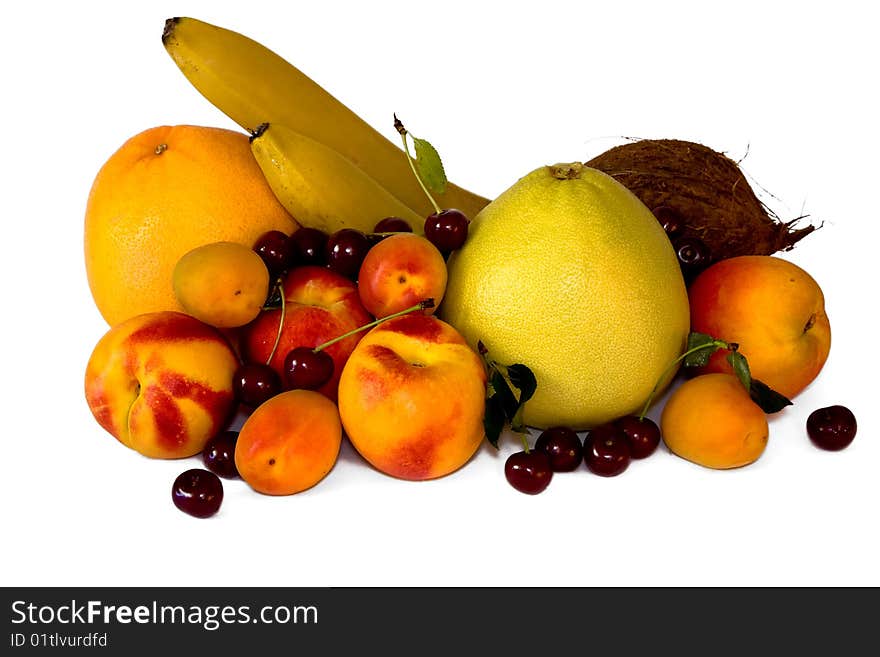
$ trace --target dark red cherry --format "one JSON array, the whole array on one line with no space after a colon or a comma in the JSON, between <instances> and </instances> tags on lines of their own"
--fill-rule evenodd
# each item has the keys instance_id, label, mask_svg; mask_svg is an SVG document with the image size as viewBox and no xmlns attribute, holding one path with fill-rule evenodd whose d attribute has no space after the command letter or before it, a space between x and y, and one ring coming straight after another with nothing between
<instances>
[{"instance_id":1,"label":"dark red cherry","mask_svg":"<svg viewBox=\"0 0 880 657\"><path fill-rule=\"evenodd\" d=\"M239 477L234 458L236 444L239 434L235 431L224 431L215 436L207 442L202 453L203 461L206 468L218 476L231 479Z\"/></svg>"},{"instance_id":2,"label":"dark red cherry","mask_svg":"<svg viewBox=\"0 0 880 657\"><path fill-rule=\"evenodd\" d=\"M608 477L619 475L628 467L631 458L628 443L625 435L619 428L609 423L594 428L588 433L584 443L584 461L588 469L595 474Z\"/></svg>"},{"instance_id":3,"label":"dark red cherry","mask_svg":"<svg viewBox=\"0 0 880 657\"><path fill-rule=\"evenodd\" d=\"M287 354L284 361L284 374L286 389L299 389L316 390L325 384L332 378L334 371L334 363L332 357L325 351L316 351L312 348L306 347L296 347Z\"/></svg>"},{"instance_id":4,"label":"dark red cherry","mask_svg":"<svg viewBox=\"0 0 880 657\"><path fill-rule=\"evenodd\" d=\"M505 476L508 481L516 490L528 494L536 494L541 492L549 485L553 474L549 457L542 451L532 450L528 452L522 451L511 454L505 462Z\"/></svg>"},{"instance_id":5,"label":"dark red cherry","mask_svg":"<svg viewBox=\"0 0 880 657\"><path fill-rule=\"evenodd\" d=\"M839 451L850 445L856 435L857 423L854 414L846 407L839 405L835 405L814 410L808 417L806 426L809 438L817 446L823 449L833 451Z\"/></svg>"},{"instance_id":6,"label":"dark red cherry","mask_svg":"<svg viewBox=\"0 0 880 657\"><path fill-rule=\"evenodd\" d=\"M711 263L712 257L709 248L703 241L698 238L692 237L684 237L674 241L673 246L681 268L686 277L692 277L708 267Z\"/></svg>"},{"instance_id":7,"label":"dark red cherry","mask_svg":"<svg viewBox=\"0 0 880 657\"><path fill-rule=\"evenodd\" d=\"M216 474L203 469L190 469L180 474L176 479L172 487L172 499L177 508L190 515L200 518L206 518L215 514L219 509L223 499L223 484Z\"/></svg>"},{"instance_id":8,"label":"dark red cherry","mask_svg":"<svg viewBox=\"0 0 880 657\"><path fill-rule=\"evenodd\" d=\"M535 444L535 450L544 452L549 458L552 470L556 472L565 472L574 470L579 466L582 460L582 443L576 432L568 427L557 426L549 428L541 433Z\"/></svg>"},{"instance_id":9,"label":"dark red cherry","mask_svg":"<svg viewBox=\"0 0 880 657\"><path fill-rule=\"evenodd\" d=\"M263 234L255 243L253 249L262 259L270 273L273 277L291 268L293 257L291 244L287 235L281 231L273 230Z\"/></svg>"},{"instance_id":10,"label":"dark red cherry","mask_svg":"<svg viewBox=\"0 0 880 657\"><path fill-rule=\"evenodd\" d=\"M390 216L392 217L387 217L378 222L374 228L374 233L405 232L412 232L412 228L407 221L399 217Z\"/></svg>"},{"instance_id":11,"label":"dark red cherry","mask_svg":"<svg viewBox=\"0 0 880 657\"><path fill-rule=\"evenodd\" d=\"M648 457L655 451L661 440L660 428L650 419L646 417L640 420L637 416L623 416L612 423L622 431L628 443L631 458L640 459Z\"/></svg>"},{"instance_id":12,"label":"dark red cherry","mask_svg":"<svg viewBox=\"0 0 880 657\"><path fill-rule=\"evenodd\" d=\"M298 265L316 265L321 266L325 264L325 250L328 237L327 234L317 229L301 227L289 237L293 261Z\"/></svg>"},{"instance_id":13,"label":"dark red cherry","mask_svg":"<svg viewBox=\"0 0 880 657\"><path fill-rule=\"evenodd\" d=\"M425 220L424 233L426 238L443 253L448 253L462 247L467 239L469 220L461 211L454 209L448 209L432 214Z\"/></svg>"},{"instance_id":14,"label":"dark red cherry","mask_svg":"<svg viewBox=\"0 0 880 657\"><path fill-rule=\"evenodd\" d=\"M680 236L684 228L684 223L680 215L674 210L668 206L658 206L653 211L656 218L670 239Z\"/></svg>"},{"instance_id":15,"label":"dark red cherry","mask_svg":"<svg viewBox=\"0 0 880 657\"><path fill-rule=\"evenodd\" d=\"M233 389L236 399L246 406L255 408L281 391L281 381L277 372L270 366L258 363L248 363L239 366L233 376Z\"/></svg>"},{"instance_id":16,"label":"dark red cherry","mask_svg":"<svg viewBox=\"0 0 880 657\"><path fill-rule=\"evenodd\" d=\"M337 273L352 280L356 279L363 261L371 245L365 234L359 230L351 229L342 229L329 236L325 248L325 258L328 268Z\"/></svg>"}]
</instances>

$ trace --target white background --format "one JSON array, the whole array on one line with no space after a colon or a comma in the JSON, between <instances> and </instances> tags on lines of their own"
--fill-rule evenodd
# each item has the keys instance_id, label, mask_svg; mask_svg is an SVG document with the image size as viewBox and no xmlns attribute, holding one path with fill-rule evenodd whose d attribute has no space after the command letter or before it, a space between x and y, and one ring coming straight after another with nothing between
<instances>
[{"instance_id":1,"label":"white background","mask_svg":"<svg viewBox=\"0 0 880 657\"><path fill-rule=\"evenodd\" d=\"M868 3L506 2L294 3L188 2L153 1L133 10L128 3L27 3L27 9L4 9L3 65L3 363L1 378L3 407L0 584L12 585L880 585L876 416L877 178L878 129L876 21L863 13ZM243 32L283 55L390 137L392 111L439 148L452 180L491 197L540 164L590 158L627 137L671 137L700 141L739 160L754 183L773 192L768 203L785 219L804 213L825 226L786 256L808 270L824 288L834 336L830 358L818 380L772 423L770 445L757 464L728 473L703 469L661 450L613 480L578 472L556 476L549 489L535 498L515 492L503 477L503 459L519 446L508 436L499 454L485 447L468 466L444 480L420 483L398 481L372 470L348 447L327 479L307 493L285 498L260 497L241 482L228 482L222 513L207 522L190 518L172 507L169 486L178 473L199 461L154 462L120 446L94 422L84 401L82 377L91 349L107 328L90 300L82 258L82 224L87 193L98 167L130 136L154 125L188 123L236 128L189 85L160 45L164 18L186 14ZM859 418L859 433L849 450L825 453L810 444L803 429L810 410L834 403L847 404Z\"/></svg>"}]
</instances>

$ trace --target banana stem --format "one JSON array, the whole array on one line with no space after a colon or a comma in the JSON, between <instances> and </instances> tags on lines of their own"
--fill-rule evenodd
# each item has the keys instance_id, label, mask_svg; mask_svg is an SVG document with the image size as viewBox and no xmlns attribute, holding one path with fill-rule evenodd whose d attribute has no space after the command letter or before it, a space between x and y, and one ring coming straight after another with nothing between
<instances>
[{"instance_id":1,"label":"banana stem","mask_svg":"<svg viewBox=\"0 0 880 657\"><path fill-rule=\"evenodd\" d=\"M416 311L428 309L434 307L434 298L428 298L410 307L379 319L352 330L346 333L328 341L314 348L313 351L317 352L323 350L332 345L357 333L374 327L381 323L400 316Z\"/></svg>"}]
</instances>

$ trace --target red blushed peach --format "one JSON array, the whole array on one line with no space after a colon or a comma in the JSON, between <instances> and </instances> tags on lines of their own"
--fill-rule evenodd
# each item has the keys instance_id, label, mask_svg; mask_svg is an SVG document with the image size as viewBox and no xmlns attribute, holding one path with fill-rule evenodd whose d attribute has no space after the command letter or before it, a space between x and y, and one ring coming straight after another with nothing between
<instances>
[{"instance_id":1,"label":"red blushed peach","mask_svg":"<svg viewBox=\"0 0 880 657\"><path fill-rule=\"evenodd\" d=\"M482 361L453 327L432 316L412 314L389 320L373 329L362 339L350 357L342 374L339 387L339 410L345 431L352 444L365 459L382 472L404 479L419 480L441 477L458 469L472 457L482 441L486 377Z\"/></svg>"},{"instance_id":2,"label":"red blushed peach","mask_svg":"<svg viewBox=\"0 0 880 657\"><path fill-rule=\"evenodd\" d=\"M97 422L122 443L146 456L157 458L176 458L192 456L202 451L205 443L226 425L234 408L232 380L238 361L228 342L219 331L186 314L168 311L138 315L112 328L97 343L87 365L85 377L85 393L87 402Z\"/></svg>"},{"instance_id":3,"label":"red blushed peach","mask_svg":"<svg viewBox=\"0 0 880 657\"><path fill-rule=\"evenodd\" d=\"M423 300L433 298L435 307L439 305L445 292L447 281L447 269L443 256L437 248L424 237L410 233L400 233L386 238L370 249L361 266L358 277L358 291L364 307L377 318L385 317L413 306ZM426 314L432 314L434 309L426 309Z\"/></svg>"},{"instance_id":4,"label":"red blushed peach","mask_svg":"<svg viewBox=\"0 0 880 657\"><path fill-rule=\"evenodd\" d=\"M323 267L306 266L293 269L286 277L283 284L286 302L285 318L277 348L270 364L284 380L284 359L288 352L297 347L315 347L370 322L372 318L361 304L355 283ZM280 308L264 312L243 331L242 348L247 361L265 363L272 351L279 330ZM344 364L363 334L357 333L328 347L326 351L334 360L334 375L319 391L331 400L336 401L338 383Z\"/></svg>"},{"instance_id":5,"label":"red blushed peach","mask_svg":"<svg viewBox=\"0 0 880 657\"><path fill-rule=\"evenodd\" d=\"M783 259L769 256L741 256L720 261L702 272L691 284L689 291L692 330L738 344L740 352L747 358L752 376L789 398L794 397L815 379L826 361L830 350L831 334L829 321L825 311L823 293L816 281L803 269ZM712 356L704 372L729 372L733 370L726 359L726 352L719 351Z\"/></svg>"},{"instance_id":6,"label":"red blushed peach","mask_svg":"<svg viewBox=\"0 0 880 657\"><path fill-rule=\"evenodd\" d=\"M235 464L242 479L259 492L272 495L288 495L298 493L315 485L328 474L336 462L341 445L342 431L336 406L324 396L316 392L304 390L294 390L279 394L260 405L246 420L238 436L235 452Z\"/></svg>"}]
</instances>

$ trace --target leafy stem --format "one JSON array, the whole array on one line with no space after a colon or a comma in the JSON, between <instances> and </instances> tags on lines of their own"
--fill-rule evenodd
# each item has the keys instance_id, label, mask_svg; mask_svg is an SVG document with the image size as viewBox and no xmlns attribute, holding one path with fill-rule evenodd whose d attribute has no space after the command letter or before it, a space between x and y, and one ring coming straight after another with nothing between
<instances>
[{"instance_id":1,"label":"leafy stem","mask_svg":"<svg viewBox=\"0 0 880 657\"><path fill-rule=\"evenodd\" d=\"M446 183L445 173L438 153L427 141L416 138L409 133L395 113L394 116L394 127L401 136L406 157L411 169L423 191L438 215L441 209L428 189L429 185L436 193L442 193ZM412 138L416 152L416 158L411 155L407 135Z\"/></svg>"},{"instance_id":2,"label":"leafy stem","mask_svg":"<svg viewBox=\"0 0 880 657\"><path fill-rule=\"evenodd\" d=\"M666 367L653 388L639 416L640 421L644 418L661 384L675 367L679 363L683 361L685 367L701 367L707 365L711 356L717 351L723 349L729 352L726 358L734 373L742 384L753 401L766 413L775 413L792 404L791 401L762 382L752 377L746 357L740 352L738 343L729 342L698 332L691 332L688 337L686 350Z\"/></svg>"},{"instance_id":3,"label":"leafy stem","mask_svg":"<svg viewBox=\"0 0 880 657\"><path fill-rule=\"evenodd\" d=\"M687 350L671 362L663 371L653 387L639 415L639 421L643 420L647 413L661 384L678 364L692 356L706 354L706 359L718 349L723 349L738 348L738 346L725 341L712 338L708 335L709 341L701 340L692 346L692 339L689 335ZM702 335L700 334L692 333L691 335Z\"/></svg>"},{"instance_id":4,"label":"leafy stem","mask_svg":"<svg viewBox=\"0 0 880 657\"><path fill-rule=\"evenodd\" d=\"M493 446L497 448L499 438L505 424L509 421L511 431L519 433L525 447L525 452L529 451L527 436L528 431L523 420L523 416L525 404L535 393L537 386L536 378L530 369L522 364L503 365L490 358L488 350L482 342L478 342L478 351L484 362L487 372L486 404L484 418L484 426L486 437ZM518 397L513 391L514 387L519 391Z\"/></svg>"}]
</instances>

